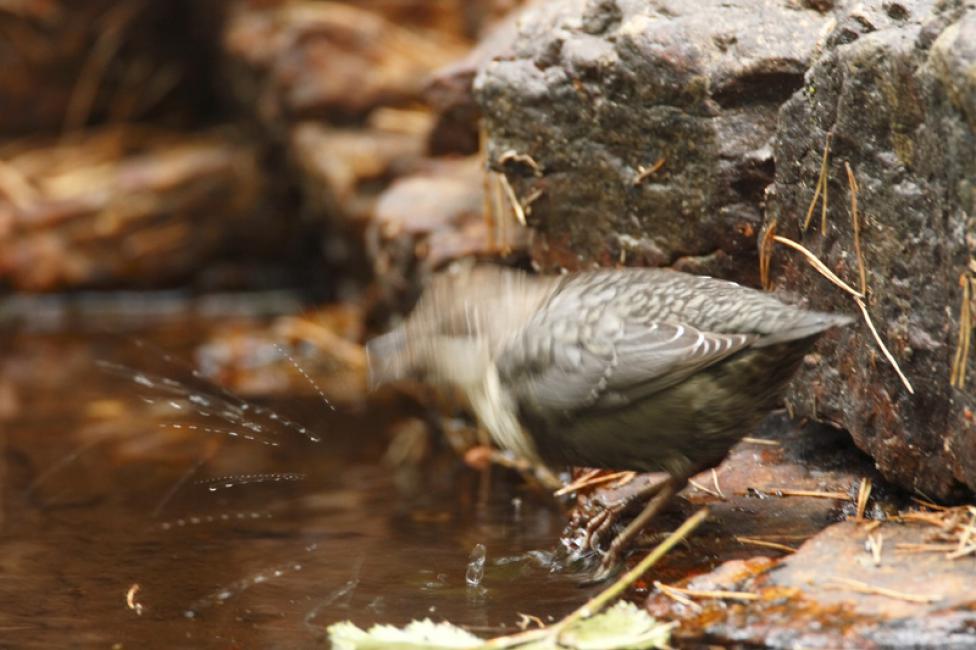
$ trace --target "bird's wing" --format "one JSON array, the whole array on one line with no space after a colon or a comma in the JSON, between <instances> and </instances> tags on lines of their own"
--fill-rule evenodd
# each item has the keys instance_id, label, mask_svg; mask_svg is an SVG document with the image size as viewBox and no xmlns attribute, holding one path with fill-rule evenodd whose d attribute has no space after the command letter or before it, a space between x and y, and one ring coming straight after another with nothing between
<instances>
[{"instance_id":1,"label":"bird's wing","mask_svg":"<svg viewBox=\"0 0 976 650\"><path fill-rule=\"evenodd\" d=\"M726 334L702 331L688 325L665 322L628 322L607 316L611 323L597 321L581 326L566 319L562 324L545 319L535 319L502 349L495 360L501 383L511 385L523 404L542 413L570 413L583 408L616 408L675 385L698 371L723 359L756 341L758 337L752 334Z\"/></svg>"}]
</instances>

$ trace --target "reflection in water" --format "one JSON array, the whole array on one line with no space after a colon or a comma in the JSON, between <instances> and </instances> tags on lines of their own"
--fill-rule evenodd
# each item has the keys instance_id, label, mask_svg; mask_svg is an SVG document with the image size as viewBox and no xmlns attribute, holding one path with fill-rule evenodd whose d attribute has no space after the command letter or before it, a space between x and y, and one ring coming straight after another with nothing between
<instances>
[{"instance_id":1,"label":"reflection in water","mask_svg":"<svg viewBox=\"0 0 976 650\"><path fill-rule=\"evenodd\" d=\"M402 624L414 618L448 619L483 634L512 630L521 612L547 619L565 614L587 597L572 575L556 570L550 552L564 519L551 502L497 471L489 484L449 455L437 457L403 476L380 463L393 413L373 412L360 415L324 407L320 400L293 399L254 404L205 383L199 373L179 362L204 333L160 327L143 345L130 346L118 335L14 334L0 368L0 391L7 401L0 466L4 550L0 557L0 628L4 642L23 647L66 644L135 647L320 647L326 624L348 618L361 625L383 622Z\"/></svg>"}]
</instances>

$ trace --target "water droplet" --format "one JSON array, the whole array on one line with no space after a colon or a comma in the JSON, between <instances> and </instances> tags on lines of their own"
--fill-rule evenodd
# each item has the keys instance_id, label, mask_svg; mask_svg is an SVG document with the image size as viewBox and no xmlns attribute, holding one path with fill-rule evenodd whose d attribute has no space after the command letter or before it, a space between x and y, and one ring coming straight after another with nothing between
<instances>
[{"instance_id":1,"label":"water droplet","mask_svg":"<svg viewBox=\"0 0 976 650\"><path fill-rule=\"evenodd\" d=\"M470 554L465 576L465 580L469 587L479 587L484 577L486 559L487 555L485 546L479 543L475 546Z\"/></svg>"}]
</instances>

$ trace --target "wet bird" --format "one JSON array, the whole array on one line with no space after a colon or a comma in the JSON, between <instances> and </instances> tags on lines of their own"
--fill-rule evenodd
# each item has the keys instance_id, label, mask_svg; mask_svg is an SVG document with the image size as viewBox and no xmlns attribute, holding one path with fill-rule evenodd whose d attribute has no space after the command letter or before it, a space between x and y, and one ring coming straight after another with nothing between
<instances>
[{"instance_id":1,"label":"wet bird","mask_svg":"<svg viewBox=\"0 0 976 650\"><path fill-rule=\"evenodd\" d=\"M852 318L793 307L767 294L731 282L662 269L618 269L581 272L558 276L538 276L491 266L468 266L435 277L404 324L367 344L371 386L405 378L457 386L465 394L474 413L499 446L539 463L664 473L668 477L635 495L649 500L645 508L608 546L598 576L608 575L631 540L696 473L720 464L733 446L779 403L786 385L819 336L830 328L848 324ZM597 532L605 530L611 518L603 517Z\"/></svg>"}]
</instances>

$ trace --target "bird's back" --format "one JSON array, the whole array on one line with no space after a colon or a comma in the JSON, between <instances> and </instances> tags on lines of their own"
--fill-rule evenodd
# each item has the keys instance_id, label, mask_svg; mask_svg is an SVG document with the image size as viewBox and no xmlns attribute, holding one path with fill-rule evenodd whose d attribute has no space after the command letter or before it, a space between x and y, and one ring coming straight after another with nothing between
<instances>
[{"instance_id":1,"label":"bird's back","mask_svg":"<svg viewBox=\"0 0 976 650\"><path fill-rule=\"evenodd\" d=\"M517 398L521 417L542 458L551 462L650 471L689 472L715 463L775 405L802 358L825 329L851 321L848 317L819 313L787 305L774 297L733 283L664 270L636 269L585 272L566 276L528 324L496 360L501 380Z\"/></svg>"}]
</instances>

